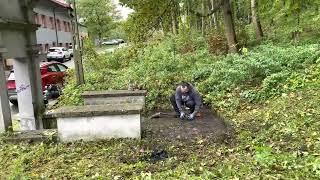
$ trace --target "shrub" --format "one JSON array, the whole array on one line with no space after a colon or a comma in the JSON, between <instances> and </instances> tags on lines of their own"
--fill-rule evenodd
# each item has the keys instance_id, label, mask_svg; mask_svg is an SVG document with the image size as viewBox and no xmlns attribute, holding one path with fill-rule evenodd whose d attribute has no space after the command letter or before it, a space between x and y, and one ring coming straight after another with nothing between
<instances>
[{"instance_id":1,"label":"shrub","mask_svg":"<svg viewBox=\"0 0 320 180\"><path fill-rule=\"evenodd\" d=\"M228 48L226 40L224 35L218 33L214 31L208 35L208 48L210 53L217 55L222 55L227 53L228 52Z\"/></svg>"}]
</instances>

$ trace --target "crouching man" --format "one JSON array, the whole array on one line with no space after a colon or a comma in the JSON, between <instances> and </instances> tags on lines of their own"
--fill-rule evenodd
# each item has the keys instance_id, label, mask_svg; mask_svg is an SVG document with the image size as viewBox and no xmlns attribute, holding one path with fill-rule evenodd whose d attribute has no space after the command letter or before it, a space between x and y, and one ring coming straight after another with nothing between
<instances>
[{"instance_id":1,"label":"crouching man","mask_svg":"<svg viewBox=\"0 0 320 180\"><path fill-rule=\"evenodd\" d=\"M201 98L199 93L190 83L186 82L182 82L176 89L176 92L171 96L170 100L175 112L176 112L176 117L178 117L182 119L194 120L196 116L200 109L201 103ZM187 106L190 110L190 114L185 114L187 113L183 110L183 106Z\"/></svg>"}]
</instances>

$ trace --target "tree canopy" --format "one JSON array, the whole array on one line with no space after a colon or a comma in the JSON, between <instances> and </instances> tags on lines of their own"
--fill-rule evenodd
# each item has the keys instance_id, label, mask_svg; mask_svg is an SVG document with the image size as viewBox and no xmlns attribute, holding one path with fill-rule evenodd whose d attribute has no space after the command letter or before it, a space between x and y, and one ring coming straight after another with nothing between
<instances>
[{"instance_id":1,"label":"tree canopy","mask_svg":"<svg viewBox=\"0 0 320 180\"><path fill-rule=\"evenodd\" d=\"M111 1L112 0L79 0L78 4L79 16L84 19L84 24L87 26L89 34L99 39L100 40L110 32L110 30L114 28L114 19L117 18L117 14L115 10L115 8Z\"/></svg>"},{"instance_id":2,"label":"tree canopy","mask_svg":"<svg viewBox=\"0 0 320 180\"><path fill-rule=\"evenodd\" d=\"M186 29L191 29L200 31L205 35L213 31L224 33L228 41L229 47L233 52L232 47L238 45L237 39L237 34L248 30L247 27L251 26L253 32L256 32L254 38L261 39L264 35L271 37L275 35L287 37L289 35L291 39L295 40L305 31L317 31L319 23L319 1L315 0L270 0L201 0L197 1L193 0L165 0L161 1L155 0L137 0L133 1L129 0L120 0L121 3L131 8L135 11L129 18L127 22L127 32L132 41L143 41L155 31L160 31L164 33L171 33L176 34ZM268 31L266 34L262 31Z\"/></svg>"}]
</instances>

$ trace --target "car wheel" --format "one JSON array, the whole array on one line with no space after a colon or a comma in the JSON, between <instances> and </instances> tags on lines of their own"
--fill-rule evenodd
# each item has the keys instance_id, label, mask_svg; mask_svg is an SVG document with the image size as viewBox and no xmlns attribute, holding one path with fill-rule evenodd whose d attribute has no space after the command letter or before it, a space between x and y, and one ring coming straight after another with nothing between
<instances>
[{"instance_id":1,"label":"car wheel","mask_svg":"<svg viewBox=\"0 0 320 180\"><path fill-rule=\"evenodd\" d=\"M61 61L61 63L64 63L66 61L66 57L64 55Z\"/></svg>"},{"instance_id":2,"label":"car wheel","mask_svg":"<svg viewBox=\"0 0 320 180\"><path fill-rule=\"evenodd\" d=\"M18 101L16 100L10 100L10 104L11 102L14 106L18 106Z\"/></svg>"}]
</instances>

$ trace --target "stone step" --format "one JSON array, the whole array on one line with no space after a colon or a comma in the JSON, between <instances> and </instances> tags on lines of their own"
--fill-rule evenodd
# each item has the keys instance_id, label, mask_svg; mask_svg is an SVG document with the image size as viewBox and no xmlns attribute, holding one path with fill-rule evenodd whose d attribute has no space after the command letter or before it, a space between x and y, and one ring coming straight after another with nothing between
<instances>
[{"instance_id":1,"label":"stone step","mask_svg":"<svg viewBox=\"0 0 320 180\"><path fill-rule=\"evenodd\" d=\"M11 133L7 133L3 138L4 141L13 143L28 142L26 143L39 142L51 142L49 141L55 142L57 139L57 130L55 129L52 129L48 130L40 130L22 131L15 131Z\"/></svg>"}]
</instances>

